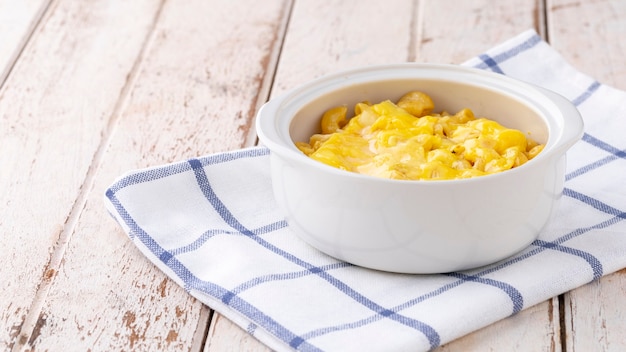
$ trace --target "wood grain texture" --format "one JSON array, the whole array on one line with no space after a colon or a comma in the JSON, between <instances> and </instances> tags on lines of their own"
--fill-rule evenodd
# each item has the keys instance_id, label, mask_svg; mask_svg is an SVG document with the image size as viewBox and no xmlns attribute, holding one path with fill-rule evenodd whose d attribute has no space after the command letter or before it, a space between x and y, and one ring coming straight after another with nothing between
<instances>
[{"instance_id":1,"label":"wood grain texture","mask_svg":"<svg viewBox=\"0 0 626 352\"><path fill-rule=\"evenodd\" d=\"M218 351L230 352L245 351L268 352L272 350L261 343L252 336L233 323L229 320L218 314L212 319L208 334L207 342L203 352Z\"/></svg>"},{"instance_id":2,"label":"wood grain texture","mask_svg":"<svg viewBox=\"0 0 626 352\"><path fill-rule=\"evenodd\" d=\"M500 351L535 352L539 351L552 352L561 351L561 346L559 332L559 318L558 299L554 298L524 310L515 316L502 320L482 329L451 342L435 350L439 352L468 351Z\"/></svg>"},{"instance_id":3,"label":"wood grain texture","mask_svg":"<svg viewBox=\"0 0 626 352\"><path fill-rule=\"evenodd\" d=\"M416 1L406 0L395 0L392 7L386 2L373 0L351 1L331 0L322 2L314 0L300 0L295 2L272 90L272 97L324 74L365 65L405 62L409 59L409 48L414 38L412 23L416 17Z\"/></svg>"},{"instance_id":4,"label":"wood grain texture","mask_svg":"<svg viewBox=\"0 0 626 352\"><path fill-rule=\"evenodd\" d=\"M22 1L4 0L0 0L0 86L2 85L27 42L31 36L32 32L39 22L48 5L51 0L26 0Z\"/></svg>"},{"instance_id":5,"label":"wood grain texture","mask_svg":"<svg viewBox=\"0 0 626 352\"><path fill-rule=\"evenodd\" d=\"M124 120L137 120L117 131L120 135L131 139L130 143L138 153L137 158L123 158L135 163L140 161L140 166L155 165L220 151L232 150L251 145L248 138L258 106L267 100L267 91L263 91L264 82L271 79L275 62L271 61L276 46L280 44L279 29L281 25L281 19L289 1L275 0L261 6L255 6L255 2L249 0L239 1L218 0L209 2L199 1L192 3L168 3L163 10L163 17L154 36L152 45L143 62L143 71L132 93L132 100L124 112Z\"/></svg>"},{"instance_id":6,"label":"wood grain texture","mask_svg":"<svg viewBox=\"0 0 626 352\"><path fill-rule=\"evenodd\" d=\"M540 34L543 30L544 17L540 0L522 0L500 1L481 0L473 1L439 0L425 0L420 2L420 21L419 36L414 55L417 61L424 62L447 63L459 64L528 29L535 28Z\"/></svg>"},{"instance_id":7,"label":"wood grain texture","mask_svg":"<svg viewBox=\"0 0 626 352\"><path fill-rule=\"evenodd\" d=\"M106 1L93 1L86 5L81 2L59 1L50 8L33 34L0 92L0 196L1 200L0 245L8 255L0 257L3 283L0 290L0 348L18 347L28 342L33 329L37 328L40 304L57 272L68 239L72 231L72 213L82 206L80 196L89 169L119 95L147 33L147 24L141 19L155 9L147 1L124 4Z\"/></svg>"},{"instance_id":8,"label":"wood grain texture","mask_svg":"<svg viewBox=\"0 0 626 352\"><path fill-rule=\"evenodd\" d=\"M167 2L161 9L145 49L138 56L135 68L128 78L127 88L120 93L119 111L114 113L102 153L96 157L92 182L85 185L87 196L57 274L44 303L27 347L40 350L58 350L70 339L77 350L200 350L209 324L207 308L168 278L139 252L104 210L102 199L105 189L117 177L131 169L156 165L214 152L240 148L244 145L258 100L266 101L268 95L261 90L269 65L275 66L271 58L275 49L286 1L266 1L262 9L254 6L255 1ZM140 18L155 18L147 13L134 15Z\"/></svg>"},{"instance_id":9,"label":"wood grain texture","mask_svg":"<svg viewBox=\"0 0 626 352\"><path fill-rule=\"evenodd\" d=\"M599 280L576 289L565 295L565 327L567 332L566 343L568 350L577 351L623 351L626 345L626 293L626 268L611 275L606 276Z\"/></svg>"},{"instance_id":10,"label":"wood grain texture","mask_svg":"<svg viewBox=\"0 0 626 352\"><path fill-rule=\"evenodd\" d=\"M551 45L563 55L576 69L589 75L601 82L622 89L626 89L626 42L624 38L626 31L626 2L618 0L594 1L548 0L546 6L548 17L548 33ZM566 346L569 351L624 351L626 344L626 301L626 270L622 270L603 277L599 280L574 290L564 295L565 311Z\"/></svg>"},{"instance_id":11,"label":"wood grain texture","mask_svg":"<svg viewBox=\"0 0 626 352\"><path fill-rule=\"evenodd\" d=\"M572 0L546 0L546 7L548 19L548 30L550 44L556 49L573 65L581 71L605 83L620 89L626 89L626 65L624 61L626 54L626 20L626 2L621 0L588 0L584 1Z\"/></svg>"}]
</instances>

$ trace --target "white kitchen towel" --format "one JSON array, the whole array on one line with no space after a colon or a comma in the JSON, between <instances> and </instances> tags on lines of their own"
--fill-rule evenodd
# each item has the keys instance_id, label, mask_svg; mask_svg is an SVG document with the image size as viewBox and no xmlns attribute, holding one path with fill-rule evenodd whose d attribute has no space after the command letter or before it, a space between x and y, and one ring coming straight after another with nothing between
<instances>
[{"instance_id":1,"label":"white kitchen towel","mask_svg":"<svg viewBox=\"0 0 626 352\"><path fill-rule=\"evenodd\" d=\"M603 84L577 71L533 31L528 30L464 64L501 73L554 90L572 101L582 113L586 124L584 136L569 152L565 188L556 216L529 247L511 258L475 270L437 275L414 275L387 273L357 267L322 254L295 237L274 202L269 175L268 149L258 147L207 156L131 172L121 177L106 191L105 202L108 209L135 245L159 268L196 298L230 319L273 349L281 351L413 351L428 350L516 313L526 308L626 267L626 122L626 93Z\"/></svg>"}]
</instances>

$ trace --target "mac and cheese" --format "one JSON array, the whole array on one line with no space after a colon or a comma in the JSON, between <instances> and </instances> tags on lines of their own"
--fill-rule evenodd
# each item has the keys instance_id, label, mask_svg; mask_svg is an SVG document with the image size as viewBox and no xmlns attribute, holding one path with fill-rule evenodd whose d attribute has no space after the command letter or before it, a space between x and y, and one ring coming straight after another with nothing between
<instances>
[{"instance_id":1,"label":"mac and cheese","mask_svg":"<svg viewBox=\"0 0 626 352\"><path fill-rule=\"evenodd\" d=\"M471 110L466 108L452 115L446 112L433 113L434 107L432 99L425 93L414 91L406 94L395 104L388 100L375 104L364 102L356 104L354 108L355 116L347 120L347 107L343 106L332 108L325 112L321 120L321 133L311 136L309 142L296 142L297 147L309 157L340 169L379 177L410 180L439 180L467 178L500 172L522 165L542 151L543 146L529 138L521 131L504 127L497 122L486 118L476 118Z\"/></svg>"}]
</instances>

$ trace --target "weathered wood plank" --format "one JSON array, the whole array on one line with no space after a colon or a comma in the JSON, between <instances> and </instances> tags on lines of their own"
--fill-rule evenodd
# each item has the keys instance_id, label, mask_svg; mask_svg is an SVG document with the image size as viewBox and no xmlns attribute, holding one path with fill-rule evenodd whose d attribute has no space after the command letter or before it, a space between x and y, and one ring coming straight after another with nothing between
<instances>
[{"instance_id":1,"label":"weathered wood plank","mask_svg":"<svg viewBox=\"0 0 626 352\"><path fill-rule=\"evenodd\" d=\"M130 3L102 1L82 2L60 1L54 3L35 30L0 93L0 214L0 246L6 254L0 257L3 284L0 288L0 348L20 347L27 342L32 331L40 326L38 319L40 306L62 258L65 244L71 234L72 212L82 207L80 192L117 100L149 29L149 21L157 8L152 1L141 1ZM66 341L74 339L65 335Z\"/></svg>"},{"instance_id":2,"label":"weathered wood plank","mask_svg":"<svg viewBox=\"0 0 626 352\"><path fill-rule=\"evenodd\" d=\"M626 55L626 42L624 38L626 34L626 2L619 0L590 0L586 1L570 0L547 0L548 31L550 44L554 47L571 63L578 69L602 82L620 89L626 89L626 65L623 60Z\"/></svg>"},{"instance_id":3,"label":"weathered wood plank","mask_svg":"<svg viewBox=\"0 0 626 352\"><path fill-rule=\"evenodd\" d=\"M212 320L208 335L207 342L204 349L205 352L216 351L246 351L269 352L272 350L271 349L262 344L256 339L229 320L218 314Z\"/></svg>"},{"instance_id":4,"label":"weathered wood plank","mask_svg":"<svg viewBox=\"0 0 626 352\"><path fill-rule=\"evenodd\" d=\"M526 351L530 352L541 351L551 352L560 351L559 318L558 299L554 298L522 311L516 315L498 322L447 344L436 350L439 352L468 351Z\"/></svg>"},{"instance_id":5,"label":"weathered wood plank","mask_svg":"<svg viewBox=\"0 0 626 352\"><path fill-rule=\"evenodd\" d=\"M566 345L569 351L623 351L626 347L626 299L626 268L611 275L605 276L600 280L578 288L565 295L565 313Z\"/></svg>"},{"instance_id":6,"label":"weathered wood plank","mask_svg":"<svg viewBox=\"0 0 626 352\"><path fill-rule=\"evenodd\" d=\"M417 61L459 64L483 52L497 44L531 28L535 28L538 32L542 34L544 21L542 1L529 0L496 1L484 0L466 1L444 0L426 0L421 3L420 19L423 24L419 30L419 43L415 46L417 51L414 55Z\"/></svg>"},{"instance_id":7,"label":"weathered wood plank","mask_svg":"<svg viewBox=\"0 0 626 352\"><path fill-rule=\"evenodd\" d=\"M0 0L0 86L5 81L14 63L23 49L34 29L43 15L48 6L50 0L26 0L22 1L4 0Z\"/></svg>"},{"instance_id":8,"label":"weathered wood plank","mask_svg":"<svg viewBox=\"0 0 626 352\"><path fill-rule=\"evenodd\" d=\"M281 26L289 8L289 1L277 0L267 1L260 7L256 1L197 1L167 2L162 9L150 41L129 78L127 89L121 93L119 111L111 115L110 137L95 160L92 181L85 184L86 200L57 274L41 311L39 322L28 346L39 350L58 350L69 340L77 350L200 350L208 325L208 309L169 279L143 256L110 218L103 207L102 196L106 187L118 176L131 169L156 165L214 152L240 148L246 145L258 100L266 101L268 92L263 83L273 75L275 51L280 42ZM239 341L229 341L229 346L238 346ZM89 265L92 261L98 263L97 269ZM119 8L111 13L118 14L124 12ZM135 14L139 19L146 15Z\"/></svg>"},{"instance_id":9,"label":"weathered wood plank","mask_svg":"<svg viewBox=\"0 0 626 352\"><path fill-rule=\"evenodd\" d=\"M620 89L626 89L626 43L623 38L626 33L626 2L618 0L595 1L548 0L546 6L548 13L548 33L551 45L561 53L573 66L603 83L608 84ZM568 350L579 351L623 351L626 347L626 299L626 270L622 270L567 293L564 297L565 308L566 346Z\"/></svg>"},{"instance_id":10,"label":"weathered wood plank","mask_svg":"<svg viewBox=\"0 0 626 352\"><path fill-rule=\"evenodd\" d=\"M396 0L391 7L388 2L368 0L358 1L343 1L337 0L327 1L301 0L295 2L292 17L290 21L272 91L273 96L325 74L336 71L365 65L404 62L410 59L410 48L415 35L412 22L416 17L416 2L409 0Z\"/></svg>"}]
</instances>

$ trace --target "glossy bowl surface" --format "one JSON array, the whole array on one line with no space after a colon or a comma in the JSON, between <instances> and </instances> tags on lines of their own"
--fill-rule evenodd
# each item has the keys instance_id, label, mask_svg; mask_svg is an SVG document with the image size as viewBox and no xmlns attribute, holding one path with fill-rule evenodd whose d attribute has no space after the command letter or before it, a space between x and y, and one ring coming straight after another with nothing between
<instances>
[{"instance_id":1,"label":"glossy bowl surface","mask_svg":"<svg viewBox=\"0 0 626 352\"><path fill-rule=\"evenodd\" d=\"M583 122L577 110L569 101L550 91L498 74L459 66L409 63L367 67L330 75L308 83L266 103L257 115L256 127L261 143L270 149L271 175L276 200L290 226L299 237L324 253L359 266L386 271L406 273L438 273L464 270L492 263L517 253L536 239L540 231L549 220L563 189L566 158L565 153L582 136ZM520 167L496 174L461 180L431 181L408 181L383 179L339 170L308 158L295 147L294 141L306 141L314 133L319 132L320 115L328 108L344 104L351 108L357 102L367 100L375 103L387 99L395 101L405 93L414 90L422 90L433 98L436 111L446 110L453 113L468 106L478 116L488 117L506 126L521 130L546 146L538 156Z\"/></svg>"}]
</instances>

